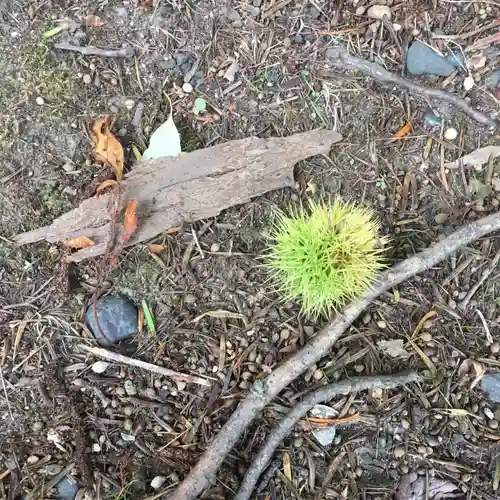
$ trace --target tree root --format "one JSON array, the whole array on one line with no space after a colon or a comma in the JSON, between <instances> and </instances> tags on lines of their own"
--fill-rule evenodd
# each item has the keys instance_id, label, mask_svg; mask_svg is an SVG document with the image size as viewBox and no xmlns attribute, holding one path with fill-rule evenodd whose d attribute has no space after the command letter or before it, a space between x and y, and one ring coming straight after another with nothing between
<instances>
[{"instance_id":1,"label":"tree root","mask_svg":"<svg viewBox=\"0 0 500 500\"><path fill-rule=\"evenodd\" d=\"M296 354L278 367L265 379L255 382L246 398L240 403L227 422L208 447L197 464L174 492L169 500L193 500L206 488L215 481L215 475L227 455L252 421L274 397L289 384L303 373L311 365L326 355L339 338L370 303L384 292L409 278L431 268L448 257L460 248L500 228L500 213L494 213L469 224L427 249L403 261L381 274L378 280L358 301L351 304Z\"/></svg>"},{"instance_id":2,"label":"tree root","mask_svg":"<svg viewBox=\"0 0 500 500\"><path fill-rule=\"evenodd\" d=\"M499 122L495 119L486 115L479 111L472 108L465 100L454 94L437 89L422 86L388 71L379 65L348 53L346 49L342 47L335 47L327 50L327 58L329 62L338 67L345 69L356 69L366 74L379 81L393 84L414 93L450 103L458 108L475 120L494 129L499 127Z\"/></svg>"},{"instance_id":3,"label":"tree root","mask_svg":"<svg viewBox=\"0 0 500 500\"><path fill-rule=\"evenodd\" d=\"M245 475L244 479L234 500L248 500L260 476L269 462L276 448L290 432L299 419L317 404L331 399L340 394L345 395L363 390L388 389L420 380L418 374L414 372L408 372L393 375L381 376L359 377L327 385L311 392L306 395L303 400L290 410L288 414L275 425L269 434L265 442L253 460Z\"/></svg>"}]
</instances>

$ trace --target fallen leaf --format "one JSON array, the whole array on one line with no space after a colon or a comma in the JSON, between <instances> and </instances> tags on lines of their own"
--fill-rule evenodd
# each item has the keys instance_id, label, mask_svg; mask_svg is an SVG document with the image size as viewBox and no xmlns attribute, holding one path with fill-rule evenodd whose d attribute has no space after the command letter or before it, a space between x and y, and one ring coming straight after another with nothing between
<instances>
[{"instance_id":1,"label":"fallen leaf","mask_svg":"<svg viewBox=\"0 0 500 500\"><path fill-rule=\"evenodd\" d=\"M139 149L136 144L132 143L131 146L133 154L137 161L141 161L142 159L142 155Z\"/></svg>"},{"instance_id":2,"label":"fallen leaf","mask_svg":"<svg viewBox=\"0 0 500 500\"><path fill-rule=\"evenodd\" d=\"M124 226L125 232L122 238L124 242L128 240L135 231L137 229L137 225L136 206L137 205L136 200L131 200L128 204L125 211L124 220Z\"/></svg>"},{"instance_id":3,"label":"fallen leaf","mask_svg":"<svg viewBox=\"0 0 500 500\"><path fill-rule=\"evenodd\" d=\"M224 310L216 310L212 311L208 311L198 316L191 321L194 323L199 322L202 318L206 317L221 318L226 318L241 319L246 326L248 324L247 317L242 314Z\"/></svg>"},{"instance_id":4,"label":"fallen leaf","mask_svg":"<svg viewBox=\"0 0 500 500\"><path fill-rule=\"evenodd\" d=\"M105 23L100 17L96 15L90 14L91 15L87 15L85 19L85 23L87 27L99 27L104 25Z\"/></svg>"},{"instance_id":5,"label":"fallen leaf","mask_svg":"<svg viewBox=\"0 0 500 500\"><path fill-rule=\"evenodd\" d=\"M51 29L44 32L43 37L46 39L52 38L61 32L69 28L67 23L63 23L63 24L57 26Z\"/></svg>"},{"instance_id":6,"label":"fallen leaf","mask_svg":"<svg viewBox=\"0 0 500 500\"><path fill-rule=\"evenodd\" d=\"M459 168L461 164L465 166L480 167L486 163L490 160L490 156L493 159L500 156L500 146L491 145L481 148L479 148L468 154L460 158L453 162L449 162L444 165L447 168Z\"/></svg>"},{"instance_id":7,"label":"fallen leaf","mask_svg":"<svg viewBox=\"0 0 500 500\"><path fill-rule=\"evenodd\" d=\"M231 83L235 81L236 73L238 72L239 68L238 61L236 60L235 59L227 69L223 77Z\"/></svg>"},{"instance_id":8,"label":"fallen leaf","mask_svg":"<svg viewBox=\"0 0 500 500\"><path fill-rule=\"evenodd\" d=\"M387 355L393 358L408 358L409 354L404 348L404 343L402 339L396 339L392 340L382 340L376 343L377 347L382 353Z\"/></svg>"},{"instance_id":9,"label":"fallen leaf","mask_svg":"<svg viewBox=\"0 0 500 500\"><path fill-rule=\"evenodd\" d=\"M399 138L403 137L408 134L411 130L412 129L411 122L407 122L404 126L399 129L394 135L395 138Z\"/></svg>"},{"instance_id":10,"label":"fallen leaf","mask_svg":"<svg viewBox=\"0 0 500 500\"><path fill-rule=\"evenodd\" d=\"M162 253L165 249L166 248L165 245L161 244L152 244L148 245L148 250L150 254L157 254Z\"/></svg>"},{"instance_id":11,"label":"fallen leaf","mask_svg":"<svg viewBox=\"0 0 500 500\"><path fill-rule=\"evenodd\" d=\"M110 179L103 182L97 187L96 192L95 194L98 199L100 195L101 195L103 191L109 188L112 189L119 189L119 185L117 181L112 179Z\"/></svg>"},{"instance_id":12,"label":"fallen leaf","mask_svg":"<svg viewBox=\"0 0 500 500\"><path fill-rule=\"evenodd\" d=\"M112 115L92 121L89 125L89 134L94 143L94 154L98 160L110 165L114 168L117 181L122 180L124 165L124 154L122 145L110 131L111 126L114 122L114 117Z\"/></svg>"},{"instance_id":13,"label":"fallen leaf","mask_svg":"<svg viewBox=\"0 0 500 500\"><path fill-rule=\"evenodd\" d=\"M148 306L146 301L143 299L141 302L141 306L148 329L148 330L151 335L156 337L156 329L153 317L151 312Z\"/></svg>"},{"instance_id":14,"label":"fallen leaf","mask_svg":"<svg viewBox=\"0 0 500 500\"><path fill-rule=\"evenodd\" d=\"M290 456L289 456L288 452L284 452L283 457L283 467L285 478L286 476L289 481L292 481L292 472Z\"/></svg>"},{"instance_id":15,"label":"fallen leaf","mask_svg":"<svg viewBox=\"0 0 500 500\"><path fill-rule=\"evenodd\" d=\"M485 373L485 367L480 363L472 359L465 359L461 364L458 370L457 374L461 380L461 383L465 383L467 380L473 378L469 385L469 390L472 390L479 382Z\"/></svg>"},{"instance_id":16,"label":"fallen leaf","mask_svg":"<svg viewBox=\"0 0 500 500\"><path fill-rule=\"evenodd\" d=\"M170 100L167 95L170 105L170 114L167 120L157 129L153 133L151 137L148 149L144 152L143 157L144 160L148 160L161 157L177 157L181 152L180 136L172 117L172 105Z\"/></svg>"},{"instance_id":17,"label":"fallen leaf","mask_svg":"<svg viewBox=\"0 0 500 500\"><path fill-rule=\"evenodd\" d=\"M85 236L81 236L73 238L65 243L65 246L74 250L78 250L88 248L95 245L95 243L87 237Z\"/></svg>"}]
</instances>

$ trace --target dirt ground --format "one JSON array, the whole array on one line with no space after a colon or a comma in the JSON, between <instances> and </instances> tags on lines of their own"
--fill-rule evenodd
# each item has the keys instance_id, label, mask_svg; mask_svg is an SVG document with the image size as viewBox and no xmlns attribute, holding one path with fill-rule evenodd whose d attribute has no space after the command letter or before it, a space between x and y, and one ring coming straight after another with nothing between
<instances>
[{"instance_id":1,"label":"dirt ground","mask_svg":"<svg viewBox=\"0 0 500 500\"><path fill-rule=\"evenodd\" d=\"M464 223L498 209L496 161L483 170L461 168L444 172L442 165L481 146L498 143L498 136L451 106L426 99L355 73L338 72L325 61L325 49L338 43L403 75L406 48L413 38L429 41L436 30L452 35L469 32L500 17L500 3L440 0L388 1L392 14L393 32L366 16L367 1L243 0L238 2L145 0L115 1L21 0L0 4L0 338L0 498L53 498L56 481L70 473L82 486L80 497L104 499L163 499L181 481L256 379L263 376L307 342L329 319L301 317L298 303L283 303L273 290L261 265L278 209L303 202L337 196L373 207L391 244L386 256L390 264L425 248ZM475 360L479 369L500 370L500 276L494 271L463 308L461 303L500 249L498 236L492 235L428 272L410 280L372 304L330 354L284 391L246 434L220 470L217 482L203 498L231 499L267 430L305 391L331 381L359 374L391 373L410 367L422 372L430 367L408 341L423 317L427 316L413 340L436 370L433 377L402 389L338 398L329 403L340 417L359 414L359 421L339 427L332 445L322 447L312 436L312 423L303 420L280 448L255 499L392 498L398 489L402 499L449 498L498 499L500 405L489 402L459 369L465 360ZM134 167L133 145L144 152L151 132L168 117L167 93L173 101L174 117L186 152L238 138L280 136L320 127L337 129L344 138L327 156L314 157L296 166L297 189L276 192L154 241L166 244L166 251L152 257L143 244L122 253L119 267L107 273L104 287L148 304L155 318L157 337L144 334L119 348L122 353L179 371L207 376L214 383L208 390L114 363L101 375L90 369L96 359L77 349L86 336L81 319L98 279L98 259L68 268L57 245L42 244L19 248L11 240L16 234L45 225L90 196L111 172L94 161L84 125L99 115L116 114L115 132L125 148L127 170ZM456 92L489 115L498 116L498 99L485 87L485 75L497 66L498 54L486 55L486 67L471 71L476 83L470 92L463 91L464 73L451 78L411 77L415 82ZM135 58L85 56L53 47L69 37L72 42L106 48L133 47ZM402 360L380 352L378 341L404 338L409 357ZM425 480L431 494L413 497L400 486L412 471ZM443 127L426 125L423 114L429 104L443 116ZM466 49L477 39L497 32L493 29L448 42ZM198 117L192 112L194 97L204 98L210 112ZM216 309L238 314L222 318L199 315ZM457 140L445 140L442 133L450 126L459 131ZM409 121L413 129L400 138L394 136ZM156 490L150 483L159 475L165 481ZM291 471L283 468L283 457L290 458ZM334 460L342 450L347 453L339 465ZM438 479L446 486L434 496ZM226 73L235 60L238 71ZM187 79L189 92L181 90Z\"/></svg>"}]
</instances>

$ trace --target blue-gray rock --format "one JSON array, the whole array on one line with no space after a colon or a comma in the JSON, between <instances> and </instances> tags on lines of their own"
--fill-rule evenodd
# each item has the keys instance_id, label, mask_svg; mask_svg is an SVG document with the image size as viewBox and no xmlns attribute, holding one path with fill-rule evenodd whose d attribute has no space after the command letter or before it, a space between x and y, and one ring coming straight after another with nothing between
<instances>
[{"instance_id":1,"label":"blue-gray rock","mask_svg":"<svg viewBox=\"0 0 500 500\"><path fill-rule=\"evenodd\" d=\"M485 78L485 84L488 89L492 91L495 91L497 87L500 87L500 70L496 70L487 74Z\"/></svg>"},{"instance_id":2,"label":"blue-gray rock","mask_svg":"<svg viewBox=\"0 0 500 500\"><path fill-rule=\"evenodd\" d=\"M74 500L80 487L76 480L71 476L64 476L55 486L55 496L57 500Z\"/></svg>"},{"instance_id":3,"label":"blue-gray rock","mask_svg":"<svg viewBox=\"0 0 500 500\"><path fill-rule=\"evenodd\" d=\"M440 125L442 121L440 117L429 107L428 106L424 112L424 120L425 124L431 126L435 126Z\"/></svg>"},{"instance_id":4,"label":"blue-gray rock","mask_svg":"<svg viewBox=\"0 0 500 500\"><path fill-rule=\"evenodd\" d=\"M114 344L131 337L136 334L138 321L138 312L136 307L133 302L129 299L120 295L116 296L109 295L98 300L96 306L99 325L106 336L104 338L96 322L92 304L86 312L86 321L100 345L107 346Z\"/></svg>"},{"instance_id":5,"label":"blue-gray rock","mask_svg":"<svg viewBox=\"0 0 500 500\"><path fill-rule=\"evenodd\" d=\"M419 41L414 41L408 49L407 55L406 66L409 73L413 75L427 75L448 76L460 66L460 62L459 57L453 54L447 57L443 57L431 48Z\"/></svg>"},{"instance_id":6,"label":"blue-gray rock","mask_svg":"<svg viewBox=\"0 0 500 500\"><path fill-rule=\"evenodd\" d=\"M500 403L500 372L498 373L486 374L482 377L481 382L481 389L485 392L486 396L489 400L493 402Z\"/></svg>"}]
</instances>

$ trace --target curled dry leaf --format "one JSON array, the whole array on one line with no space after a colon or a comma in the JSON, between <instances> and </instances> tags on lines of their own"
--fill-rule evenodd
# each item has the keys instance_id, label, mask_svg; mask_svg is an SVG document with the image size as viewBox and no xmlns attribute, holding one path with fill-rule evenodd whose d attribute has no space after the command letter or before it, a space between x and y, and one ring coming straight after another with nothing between
<instances>
[{"instance_id":1,"label":"curled dry leaf","mask_svg":"<svg viewBox=\"0 0 500 500\"><path fill-rule=\"evenodd\" d=\"M100 17L96 15L90 14L91 15L87 15L85 19L85 23L87 27L99 27L104 25L105 23Z\"/></svg>"},{"instance_id":2,"label":"curled dry leaf","mask_svg":"<svg viewBox=\"0 0 500 500\"><path fill-rule=\"evenodd\" d=\"M79 250L83 249L88 248L95 245L95 243L87 237L85 236L81 236L70 239L69 241L65 242L65 246L73 250Z\"/></svg>"},{"instance_id":3,"label":"curled dry leaf","mask_svg":"<svg viewBox=\"0 0 500 500\"><path fill-rule=\"evenodd\" d=\"M166 249L165 245L161 244L151 244L149 245L148 246L148 250L150 254L157 254L161 253Z\"/></svg>"},{"instance_id":4,"label":"curled dry leaf","mask_svg":"<svg viewBox=\"0 0 500 500\"><path fill-rule=\"evenodd\" d=\"M114 116L108 116L92 121L89 125L89 134L94 144L94 155L98 160L110 165L114 168L117 181L122 180L124 165L124 153L122 145L110 131L114 121Z\"/></svg>"},{"instance_id":5,"label":"curled dry leaf","mask_svg":"<svg viewBox=\"0 0 500 500\"><path fill-rule=\"evenodd\" d=\"M485 369L483 365L477 361L470 359L465 359L461 364L458 370L458 375L462 383L464 383L470 380L469 389L473 389L479 382L485 373Z\"/></svg>"},{"instance_id":6,"label":"curled dry leaf","mask_svg":"<svg viewBox=\"0 0 500 500\"><path fill-rule=\"evenodd\" d=\"M395 138L400 138L406 136L411 130L412 129L411 122L407 122L404 126L399 129L394 135Z\"/></svg>"},{"instance_id":7,"label":"curled dry leaf","mask_svg":"<svg viewBox=\"0 0 500 500\"><path fill-rule=\"evenodd\" d=\"M97 198L101 195L104 190L111 189L115 189L119 190L119 185L117 181L112 179L110 179L101 183L97 188L95 193Z\"/></svg>"},{"instance_id":8,"label":"curled dry leaf","mask_svg":"<svg viewBox=\"0 0 500 500\"><path fill-rule=\"evenodd\" d=\"M136 204L136 200L131 200L128 205L125 211L124 220L124 226L125 232L123 236L123 242L127 241L135 231L137 228Z\"/></svg>"},{"instance_id":9,"label":"curled dry leaf","mask_svg":"<svg viewBox=\"0 0 500 500\"><path fill-rule=\"evenodd\" d=\"M491 159L493 159L500 156L500 146L496 145L492 145L477 149L466 155L452 162L445 163L445 168L458 168L462 165L465 166L480 167Z\"/></svg>"}]
</instances>

